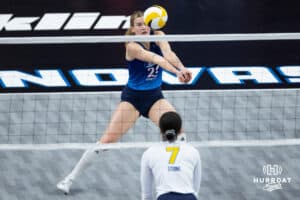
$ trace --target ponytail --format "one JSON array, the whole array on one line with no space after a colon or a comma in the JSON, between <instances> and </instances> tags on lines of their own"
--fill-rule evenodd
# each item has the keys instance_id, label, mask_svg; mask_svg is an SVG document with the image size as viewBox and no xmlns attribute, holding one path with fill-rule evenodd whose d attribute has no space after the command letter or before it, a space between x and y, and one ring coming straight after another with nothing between
<instances>
[{"instance_id":1,"label":"ponytail","mask_svg":"<svg viewBox=\"0 0 300 200\"><path fill-rule=\"evenodd\" d=\"M174 129L168 129L170 130L166 130L164 134L165 134L166 139L170 142L172 142L176 140L177 136L177 135Z\"/></svg>"}]
</instances>

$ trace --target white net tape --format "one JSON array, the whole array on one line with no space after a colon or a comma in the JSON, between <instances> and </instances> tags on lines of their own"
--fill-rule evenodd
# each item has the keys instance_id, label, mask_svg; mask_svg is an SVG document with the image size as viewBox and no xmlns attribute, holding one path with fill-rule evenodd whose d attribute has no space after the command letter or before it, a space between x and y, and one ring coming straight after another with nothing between
<instances>
[{"instance_id":1,"label":"white net tape","mask_svg":"<svg viewBox=\"0 0 300 200\"><path fill-rule=\"evenodd\" d=\"M88 43L116 43L134 41L142 41L140 42L149 41L159 41L182 42L194 42L217 41L232 41L271 40L300 40L300 33L254 33L252 34L191 34L169 35L150 35L146 37L144 36L50 36L42 37L44 36L28 37L0 37L0 44L65 44Z\"/></svg>"},{"instance_id":2,"label":"white net tape","mask_svg":"<svg viewBox=\"0 0 300 200\"><path fill-rule=\"evenodd\" d=\"M134 149L147 148L152 146L158 144L158 142L130 142L122 143L118 142L118 143L103 144L96 147L94 143L72 143L50 144L0 144L0 150L41 150L66 150L70 149L74 150L76 149L80 150L84 150L92 148L95 148L95 150L124 149ZM232 141L228 140L222 141L206 141L200 142L194 141L188 142L193 146L198 148L225 147L257 147L261 146L266 147L283 146L300 145L300 139L284 139L280 140L258 140L236 141L232 140Z\"/></svg>"}]
</instances>

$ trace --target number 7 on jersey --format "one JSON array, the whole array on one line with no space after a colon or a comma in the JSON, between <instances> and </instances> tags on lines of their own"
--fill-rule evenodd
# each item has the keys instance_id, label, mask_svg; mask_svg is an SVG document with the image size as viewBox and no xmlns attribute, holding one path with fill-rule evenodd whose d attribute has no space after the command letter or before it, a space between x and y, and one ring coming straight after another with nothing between
<instances>
[{"instance_id":1,"label":"number 7 on jersey","mask_svg":"<svg viewBox=\"0 0 300 200\"><path fill-rule=\"evenodd\" d=\"M171 155L169 160L169 164L174 164L177 156L180 149L178 146L174 146L176 147L166 147L166 151L169 152L171 152Z\"/></svg>"}]
</instances>

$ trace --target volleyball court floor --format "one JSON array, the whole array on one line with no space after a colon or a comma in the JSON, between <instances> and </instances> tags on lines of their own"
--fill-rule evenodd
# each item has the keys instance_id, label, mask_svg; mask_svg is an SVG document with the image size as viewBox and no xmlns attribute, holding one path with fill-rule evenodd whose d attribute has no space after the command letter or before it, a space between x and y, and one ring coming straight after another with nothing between
<instances>
[{"instance_id":1,"label":"volleyball court floor","mask_svg":"<svg viewBox=\"0 0 300 200\"><path fill-rule=\"evenodd\" d=\"M127 199L136 200L140 199L140 188L139 181L140 159L144 149L131 149L129 150L111 150L103 153L99 159L94 161L93 165L85 171L81 175L74 184L70 194L66 196L56 189L56 183L62 179L71 169L81 156L82 152L81 150L31 151L0 151L0 199L7 200L50 200L54 199L61 200L65 199L80 200L100 199L111 200ZM300 195L300 146L283 147L240 147L199 148L202 159L202 171L203 175L199 197L199 200L203 199L210 200L233 200L231 199L241 200L245 199L282 200L298 199ZM282 183L282 189L271 191L263 190L265 183L254 183L254 178L263 178L267 176L263 172L263 166L269 164L276 164L282 166L282 173L275 177L290 178L291 183Z\"/></svg>"}]
</instances>

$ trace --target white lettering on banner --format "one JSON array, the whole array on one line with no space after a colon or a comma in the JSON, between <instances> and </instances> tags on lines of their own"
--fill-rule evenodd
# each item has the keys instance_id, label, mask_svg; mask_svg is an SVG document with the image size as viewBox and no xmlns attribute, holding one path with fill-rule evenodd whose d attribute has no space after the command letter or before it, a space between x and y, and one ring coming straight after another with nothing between
<instances>
[{"instance_id":1,"label":"white lettering on banner","mask_svg":"<svg viewBox=\"0 0 300 200\"><path fill-rule=\"evenodd\" d=\"M5 26L9 20L13 15L11 14L0 14L0 31L4 28L2 27L6 27Z\"/></svg>"},{"instance_id":2,"label":"white lettering on banner","mask_svg":"<svg viewBox=\"0 0 300 200\"><path fill-rule=\"evenodd\" d=\"M12 14L0 14L0 31L29 31L36 30L34 31L49 30L79 30L102 29L125 29L129 28L129 19L130 17L122 15L110 16L102 16L98 19L100 12L78 12L74 13L45 13L41 18L40 16L34 17L16 17ZM31 23L38 21L35 27L31 27L34 25Z\"/></svg>"},{"instance_id":3,"label":"white lettering on banner","mask_svg":"<svg viewBox=\"0 0 300 200\"><path fill-rule=\"evenodd\" d=\"M0 30L6 29L4 30L9 31L31 31L32 29L31 23L32 23L38 20L40 18L38 17L22 17L12 18L11 20L12 14L7 14L9 15L0 15Z\"/></svg>"},{"instance_id":4,"label":"white lettering on banner","mask_svg":"<svg viewBox=\"0 0 300 200\"><path fill-rule=\"evenodd\" d=\"M204 72L207 70L209 75L216 84L223 85L229 84L240 85L245 84L244 81L249 80L253 81L256 85L263 84L280 84L282 82L272 69L272 68L254 66L255 67L191 67L187 68L193 73L192 80L185 85L193 85L197 83ZM70 87L70 84L65 77L65 76L60 69L36 70L34 74L31 74L17 70L0 70L0 84L2 88L23 88L28 87L28 83L39 85L45 87ZM81 68L79 69L70 69L69 74L77 86L87 87L92 86L121 86L126 84L128 79L128 70L124 68L114 69L105 68L103 69L91 69ZM283 67L273 68L278 70L278 74L282 80L287 80L284 83L299 83L300 79L300 66L281 66ZM163 70L162 78L164 83L172 85L181 85L176 76Z\"/></svg>"},{"instance_id":5,"label":"white lettering on banner","mask_svg":"<svg viewBox=\"0 0 300 200\"><path fill-rule=\"evenodd\" d=\"M36 70L37 75L33 75L23 72L12 70L5 70L0 72L0 82L3 88L23 87L23 88L27 87L27 83L37 84L46 87L65 87L70 86L64 75L60 70ZM121 86L126 84L128 80L128 69L76 69L74 70L70 70L69 72L71 76L77 85L82 86ZM169 84L182 84L177 81L177 77L167 72L163 72L163 81ZM193 78L189 84L193 84L199 79L200 73L203 68L189 68L193 74ZM106 75L109 77L109 80L103 80L101 76Z\"/></svg>"},{"instance_id":6,"label":"white lettering on banner","mask_svg":"<svg viewBox=\"0 0 300 200\"><path fill-rule=\"evenodd\" d=\"M85 30L83 29L87 30L91 29L92 26L100 14L99 12L97 13L74 13L72 17L68 22L65 27L64 30L81 30L79 29Z\"/></svg>"},{"instance_id":7,"label":"white lettering on banner","mask_svg":"<svg viewBox=\"0 0 300 200\"><path fill-rule=\"evenodd\" d=\"M76 70L71 70L70 73L77 85L84 86L115 86L124 85L127 83L128 77L128 70L126 69L78 69ZM110 79L111 80L102 80L101 75L102 74L109 75Z\"/></svg>"},{"instance_id":8,"label":"white lettering on banner","mask_svg":"<svg viewBox=\"0 0 300 200\"><path fill-rule=\"evenodd\" d=\"M10 70L8 71L0 71L0 83L3 88L21 88L28 87L28 83L32 83L40 85L46 87L68 87L69 85L68 81L66 80L60 70L35 70L35 71L37 75L33 75L26 73L14 70Z\"/></svg>"},{"instance_id":9,"label":"white lettering on banner","mask_svg":"<svg viewBox=\"0 0 300 200\"><path fill-rule=\"evenodd\" d=\"M47 13L43 15L43 16L39 22L34 29L37 30L60 30L64 24L71 14L69 13Z\"/></svg>"},{"instance_id":10,"label":"white lettering on banner","mask_svg":"<svg viewBox=\"0 0 300 200\"><path fill-rule=\"evenodd\" d=\"M222 84L244 84L245 79L246 80L251 80L258 84L262 84L279 83L281 82L279 78L274 74L272 70L266 67L252 66L254 67L213 67L209 69L208 70L217 83Z\"/></svg>"},{"instance_id":11,"label":"white lettering on banner","mask_svg":"<svg viewBox=\"0 0 300 200\"><path fill-rule=\"evenodd\" d=\"M287 77L286 80L287 82L292 83L300 83L300 66L281 66L283 67L278 67L278 70L282 75Z\"/></svg>"},{"instance_id":12,"label":"white lettering on banner","mask_svg":"<svg viewBox=\"0 0 300 200\"><path fill-rule=\"evenodd\" d=\"M131 17L123 16L102 16L95 26L94 29L116 29L123 28L119 26L121 26L122 22L126 21ZM123 26L124 29L124 27L128 28L130 26Z\"/></svg>"}]
</instances>

